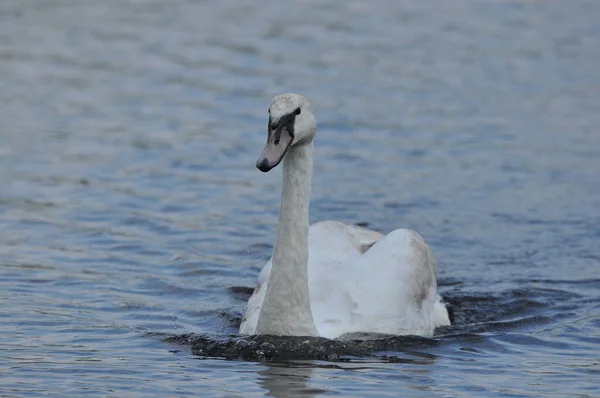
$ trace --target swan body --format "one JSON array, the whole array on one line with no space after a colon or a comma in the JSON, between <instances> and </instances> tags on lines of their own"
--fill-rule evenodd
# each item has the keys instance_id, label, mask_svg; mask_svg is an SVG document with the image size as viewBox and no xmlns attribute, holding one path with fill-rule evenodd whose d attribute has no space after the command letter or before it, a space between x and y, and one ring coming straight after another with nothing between
<instances>
[{"instance_id":1,"label":"swan body","mask_svg":"<svg viewBox=\"0 0 600 398\"><path fill-rule=\"evenodd\" d=\"M322 221L308 226L308 213L312 167L312 140L316 131L316 123L307 99L296 94L285 94L274 98L270 108L267 145L257 163L259 169L266 172L284 160L283 187L276 242L272 256L259 275L255 291L248 301L240 330L241 334L302 335L335 338L352 333L380 333L402 335L407 334L431 336L437 326L450 325L449 313L437 292L437 266L433 254L420 235L412 230L398 229L386 235L364 228L333 221Z\"/></svg>"}]
</instances>

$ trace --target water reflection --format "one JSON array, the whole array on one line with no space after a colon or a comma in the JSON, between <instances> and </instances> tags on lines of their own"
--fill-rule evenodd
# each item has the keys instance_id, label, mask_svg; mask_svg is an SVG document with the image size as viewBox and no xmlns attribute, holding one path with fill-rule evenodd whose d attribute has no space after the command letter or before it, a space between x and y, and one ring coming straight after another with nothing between
<instances>
[{"instance_id":1,"label":"water reflection","mask_svg":"<svg viewBox=\"0 0 600 398\"><path fill-rule=\"evenodd\" d=\"M316 397L330 390L320 387L329 384L336 385L337 390L345 396L355 396L358 389L368 394L368 390L363 387L368 378L374 394L385 389L376 384L384 384L391 379L395 381L402 380L406 389L430 393L436 384L435 369L436 355L419 352L411 352L400 357L395 354L386 361L367 359L355 359L345 362L295 361L279 363L267 363L265 369L260 371L260 387L266 390L268 396L277 397ZM372 375L376 375L377 383L372 380ZM338 382L342 385L337 386Z\"/></svg>"},{"instance_id":2,"label":"water reflection","mask_svg":"<svg viewBox=\"0 0 600 398\"><path fill-rule=\"evenodd\" d=\"M272 397L280 398L289 397L294 397L311 398L323 393L327 392L327 390L309 387L309 383L314 371L313 366L316 364L310 360L305 362L295 362L267 364L266 368L259 372L259 383L260 387L267 391L266 395Z\"/></svg>"}]
</instances>

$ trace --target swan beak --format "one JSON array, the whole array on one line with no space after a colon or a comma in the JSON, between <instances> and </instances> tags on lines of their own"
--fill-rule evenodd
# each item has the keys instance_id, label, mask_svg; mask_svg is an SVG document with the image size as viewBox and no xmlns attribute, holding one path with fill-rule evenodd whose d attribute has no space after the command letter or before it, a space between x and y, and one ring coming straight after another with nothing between
<instances>
[{"instance_id":1,"label":"swan beak","mask_svg":"<svg viewBox=\"0 0 600 398\"><path fill-rule=\"evenodd\" d=\"M255 166L262 172L268 172L280 163L293 140L293 136L288 133L287 129L283 126L279 126L278 128L270 133L265 147L258 159Z\"/></svg>"}]
</instances>

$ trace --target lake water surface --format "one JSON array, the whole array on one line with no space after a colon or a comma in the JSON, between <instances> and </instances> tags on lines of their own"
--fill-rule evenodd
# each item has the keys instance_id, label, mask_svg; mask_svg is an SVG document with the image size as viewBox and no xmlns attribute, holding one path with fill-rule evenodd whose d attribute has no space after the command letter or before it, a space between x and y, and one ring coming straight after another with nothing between
<instances>
[{"instance_id":1,"label":"lake water surface","mask_svg":"<svg viewBox=\"0 0 600 398\"><path fill-rule=\"evenodd\" d=\"M262 1L4 0L0 8L0 396L208 396L349 397L416 396L600 396L600 22L600 1L426 1ZM246 301L241 287L253 287L257 274L271 252L277 217L281 169L262 175L253 165L265 141L268 103L275 94L296 91L311 99L318 123L311 220L334 219L387 232L398 227L414 228L424 236L438 257L440 291L456 309L456 323L431 340L390 351L335 360L244 361L194 355L190 346L174 344L159 337L193 334L225 339L234 334Z\"/></svg>"}]
</instances>

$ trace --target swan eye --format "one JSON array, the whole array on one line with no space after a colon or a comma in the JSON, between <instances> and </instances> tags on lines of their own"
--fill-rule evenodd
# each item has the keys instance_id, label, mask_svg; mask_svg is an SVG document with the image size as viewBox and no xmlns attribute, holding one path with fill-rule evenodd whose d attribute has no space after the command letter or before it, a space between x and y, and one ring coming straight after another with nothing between
<instances>
[{"instance_id":1,"label":"swan eye","mask_svg":"<svg viewBox=\"0 0 600 398\"><path fill-rule=\"evenodd\" d=\"M296 116L297 115L301 114L301 108L299 107L297 108L296 109L294 112Z\"/></svg>"}]
</instances>

